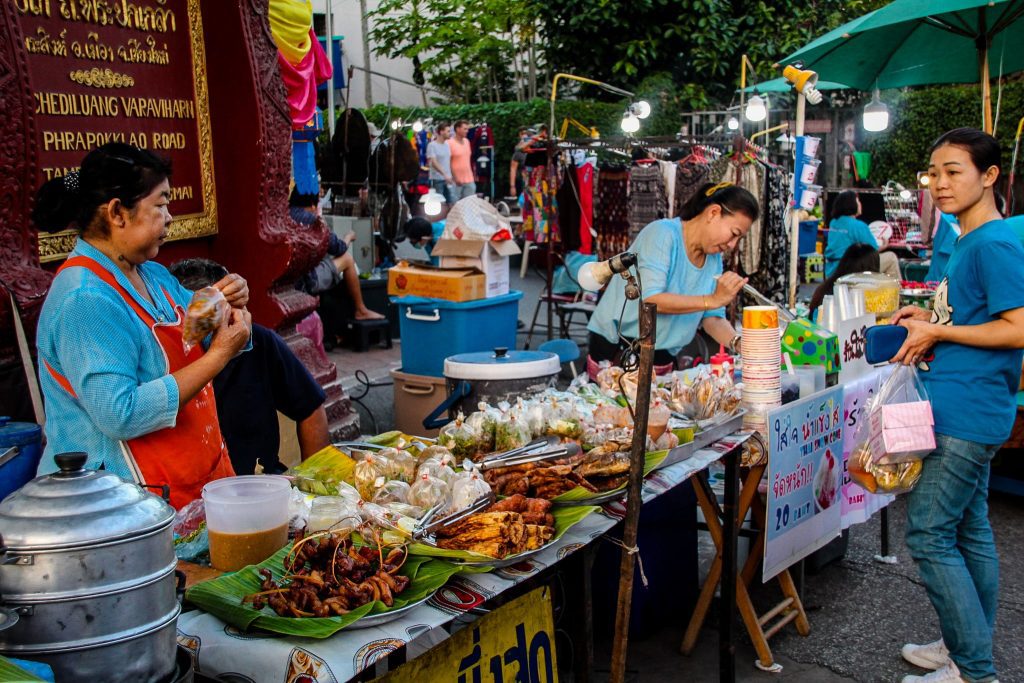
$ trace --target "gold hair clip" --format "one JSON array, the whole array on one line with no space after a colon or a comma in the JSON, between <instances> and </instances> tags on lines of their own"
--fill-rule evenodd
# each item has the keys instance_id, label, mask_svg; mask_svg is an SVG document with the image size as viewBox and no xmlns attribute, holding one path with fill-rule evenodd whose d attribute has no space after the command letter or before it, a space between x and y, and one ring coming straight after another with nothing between
<instances>
[{"instance_id":1,"label":"gold hair clip","mask_svg":"<svg viewBox=\"0 0 1024 683\"><path fill-rule=\"evenodd\" d=\"M725 188L734 185L730 182L723 182L718 184L717 184L710 188L705 192L705 197L710 197L718 191Z\"/></svg>"}]
</instances>

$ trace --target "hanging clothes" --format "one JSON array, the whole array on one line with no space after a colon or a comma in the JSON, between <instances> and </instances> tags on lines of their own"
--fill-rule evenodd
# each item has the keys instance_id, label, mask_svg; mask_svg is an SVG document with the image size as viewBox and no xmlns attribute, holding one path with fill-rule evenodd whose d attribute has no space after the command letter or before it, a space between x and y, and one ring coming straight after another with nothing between
<instances>
[{"instance_id":1,"label":"hanging clothes","mask_svg":"<svg viewBox=\"0 0 1024 683\"><path fill-rule=\"evenodd\" d=\"M581 233L582 213L576 168L571 164L565 166L562 175L562 179L557 192L557 198L559 210L559 222L562 245L565 252L581 251Z\"/></svg>"},{"instance_id":2,"label":"hanging clothes","mask_svg":"<svg viewBox=\"0 0 1024 683\"><path fill-rule=\"evenodd\" d=\"M595 199L594 225L597 232L598 259L605 259L626 250L630 244L628 208L628 195L629 174L623 167L601 167L598 172Z\"/></svg>"},{"instance_id":3,"label":"hanging clothes","mask_svg":"<svg viewBox=\"0 0 1024 683\"><path fill-rule=\"evenodd\" d=\"M558 226L556 210L558 205L549 187L547 166L537 166L530 169L527 185L520 199L523 219L522 233L525 239L539 243L543 243L553 236L557 236Z\"/></svg>"},{"instance_id":4,"label":"hanging clothes","mask_svg":"<svg viewBox=\"0 0 1024 683\"><path fill-rule=\"evenodd\" d=\"M662 173L666 199L666 218L674 218L677 214L675 204L675 187L677 162L672 161L659 161L658 163Z\"/></svg>"},{"instance_id":5,"label":"hanging clothes","mask_svg":"<svg viewBox=\"0 0 1024 683\"><path fill-rule=\"evenodd\" d=\"M688 202L701 186L708 181L710 167L707 163L692 161L685 161L678 164L676 170L675 193L674 198L675 206L674 211L676 216L680 216L684 205Z\"/></svg>"},{"instance_id":6,"label":"hanging clothes","mask_svg":"<svg viewBox=\"0 0 1024 683\"><path fill-rule=\"evenodd\" d=\"M763 294L777 303L783 305L787 303L789 283L789 270L790 236L786 221L789 184L786 172L782 168L767 167L765 171L765 186L764 197L761 205L762 215L761 244L759 269L750 277L750 284Z\"/></svg>"},{"instance_id":7,"label":"hanging clothes","mask_svg":"<svg viewBox=\"0 0 1024 683\"><path fill-rule=\"evenodd\" d=\"M592 163L587 162L576 167L577 186L579 190L580 216L580 252L585 255L595 254L593 227L594 219L593 211L594 201L594 189L596 177L596 169Z\"/></svg>"},{"instance_id":8,"label":"hanging clothes","mask_svg":"<svg viewBox=\"0 0 1024 683\"><path fill-rule=\"evenodd\" d=\"M752 274L759 270L761 259L762 227L762 220L760 216L757 220L753 221L747 234L741 239L738 250L740 264L744 274ZM756 199L763 215L765 191L764 167L759 161L741 164L739 185L751 193Z\"/></svg>"},{"instance_id":9,"label":"hanging clothes","mask_svg":"<svg viewBox=\"0 0 1024 683\"><path fill-rule=\"evenodd\" d=\"M630 239L634 238L647 224L666 216L666 206L664 182L660 167L657 163L635 165L630 168L629 177L628 218L630 226Z\"/></svg>"}]
</instances>

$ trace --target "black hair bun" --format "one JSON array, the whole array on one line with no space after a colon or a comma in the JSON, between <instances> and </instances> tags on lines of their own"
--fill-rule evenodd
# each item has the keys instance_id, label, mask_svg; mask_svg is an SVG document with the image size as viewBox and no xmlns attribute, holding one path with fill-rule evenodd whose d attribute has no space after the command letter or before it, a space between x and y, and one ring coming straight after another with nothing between
<instances>
[{"instance_id":1,"label":"black hair bun","mask_svg":"<svg viewBox=\"0 0 1024 683\"><path fill-rule=\"evenodd\" d=\"M42 185L37 193L31 216L35 227L41 232L57 232L70 228L75 220L80 209L80 202L81 196L76 183L66 181L64 177L56 177L47 181Z\"/></svg>"}]
</instances>

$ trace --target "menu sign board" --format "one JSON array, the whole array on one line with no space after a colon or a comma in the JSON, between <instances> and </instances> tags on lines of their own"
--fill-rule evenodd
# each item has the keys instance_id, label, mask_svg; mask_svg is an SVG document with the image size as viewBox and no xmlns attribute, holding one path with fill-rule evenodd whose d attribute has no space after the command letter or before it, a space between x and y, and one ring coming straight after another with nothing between
<instances>
[{"instance_id":1,"label":"menu sign board","mask_svg":"<svg viewBox=\"0 0 1024 683\"><path fill-rule=\"evenodd\" d=\"M90 150L108 142L128 142L171 159L173 169L170 210L175 219L168 239L184 239L216 233L217 214L202 27L199 0L12 0L18 13L29 64L29 79L34 98L39 160L37 185L73 171ZM74 233L40 235L40 257L43 262L62 258L73 247Z\"/></svg>"}]
</instances>

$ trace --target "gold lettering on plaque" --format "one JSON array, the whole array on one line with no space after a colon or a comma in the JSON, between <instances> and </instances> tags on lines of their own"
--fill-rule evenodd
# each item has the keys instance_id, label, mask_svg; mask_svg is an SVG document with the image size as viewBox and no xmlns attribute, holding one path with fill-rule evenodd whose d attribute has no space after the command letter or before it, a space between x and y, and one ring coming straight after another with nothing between
<instances>
[{"instance_id":1,"label":"gold lettering on plaque","mask_svg":"<svg viewBox=\"0 0 1024 683\"><path fill-rule=\"evenodd\" d=\"M73 82L90 87L101 88L121 88L130 87L135 85L135 80L130 76L112 71L111 69L104 69L94 68L90 70L77 70L69 73L69 77Z\"/></svg>"}]
</instances>

